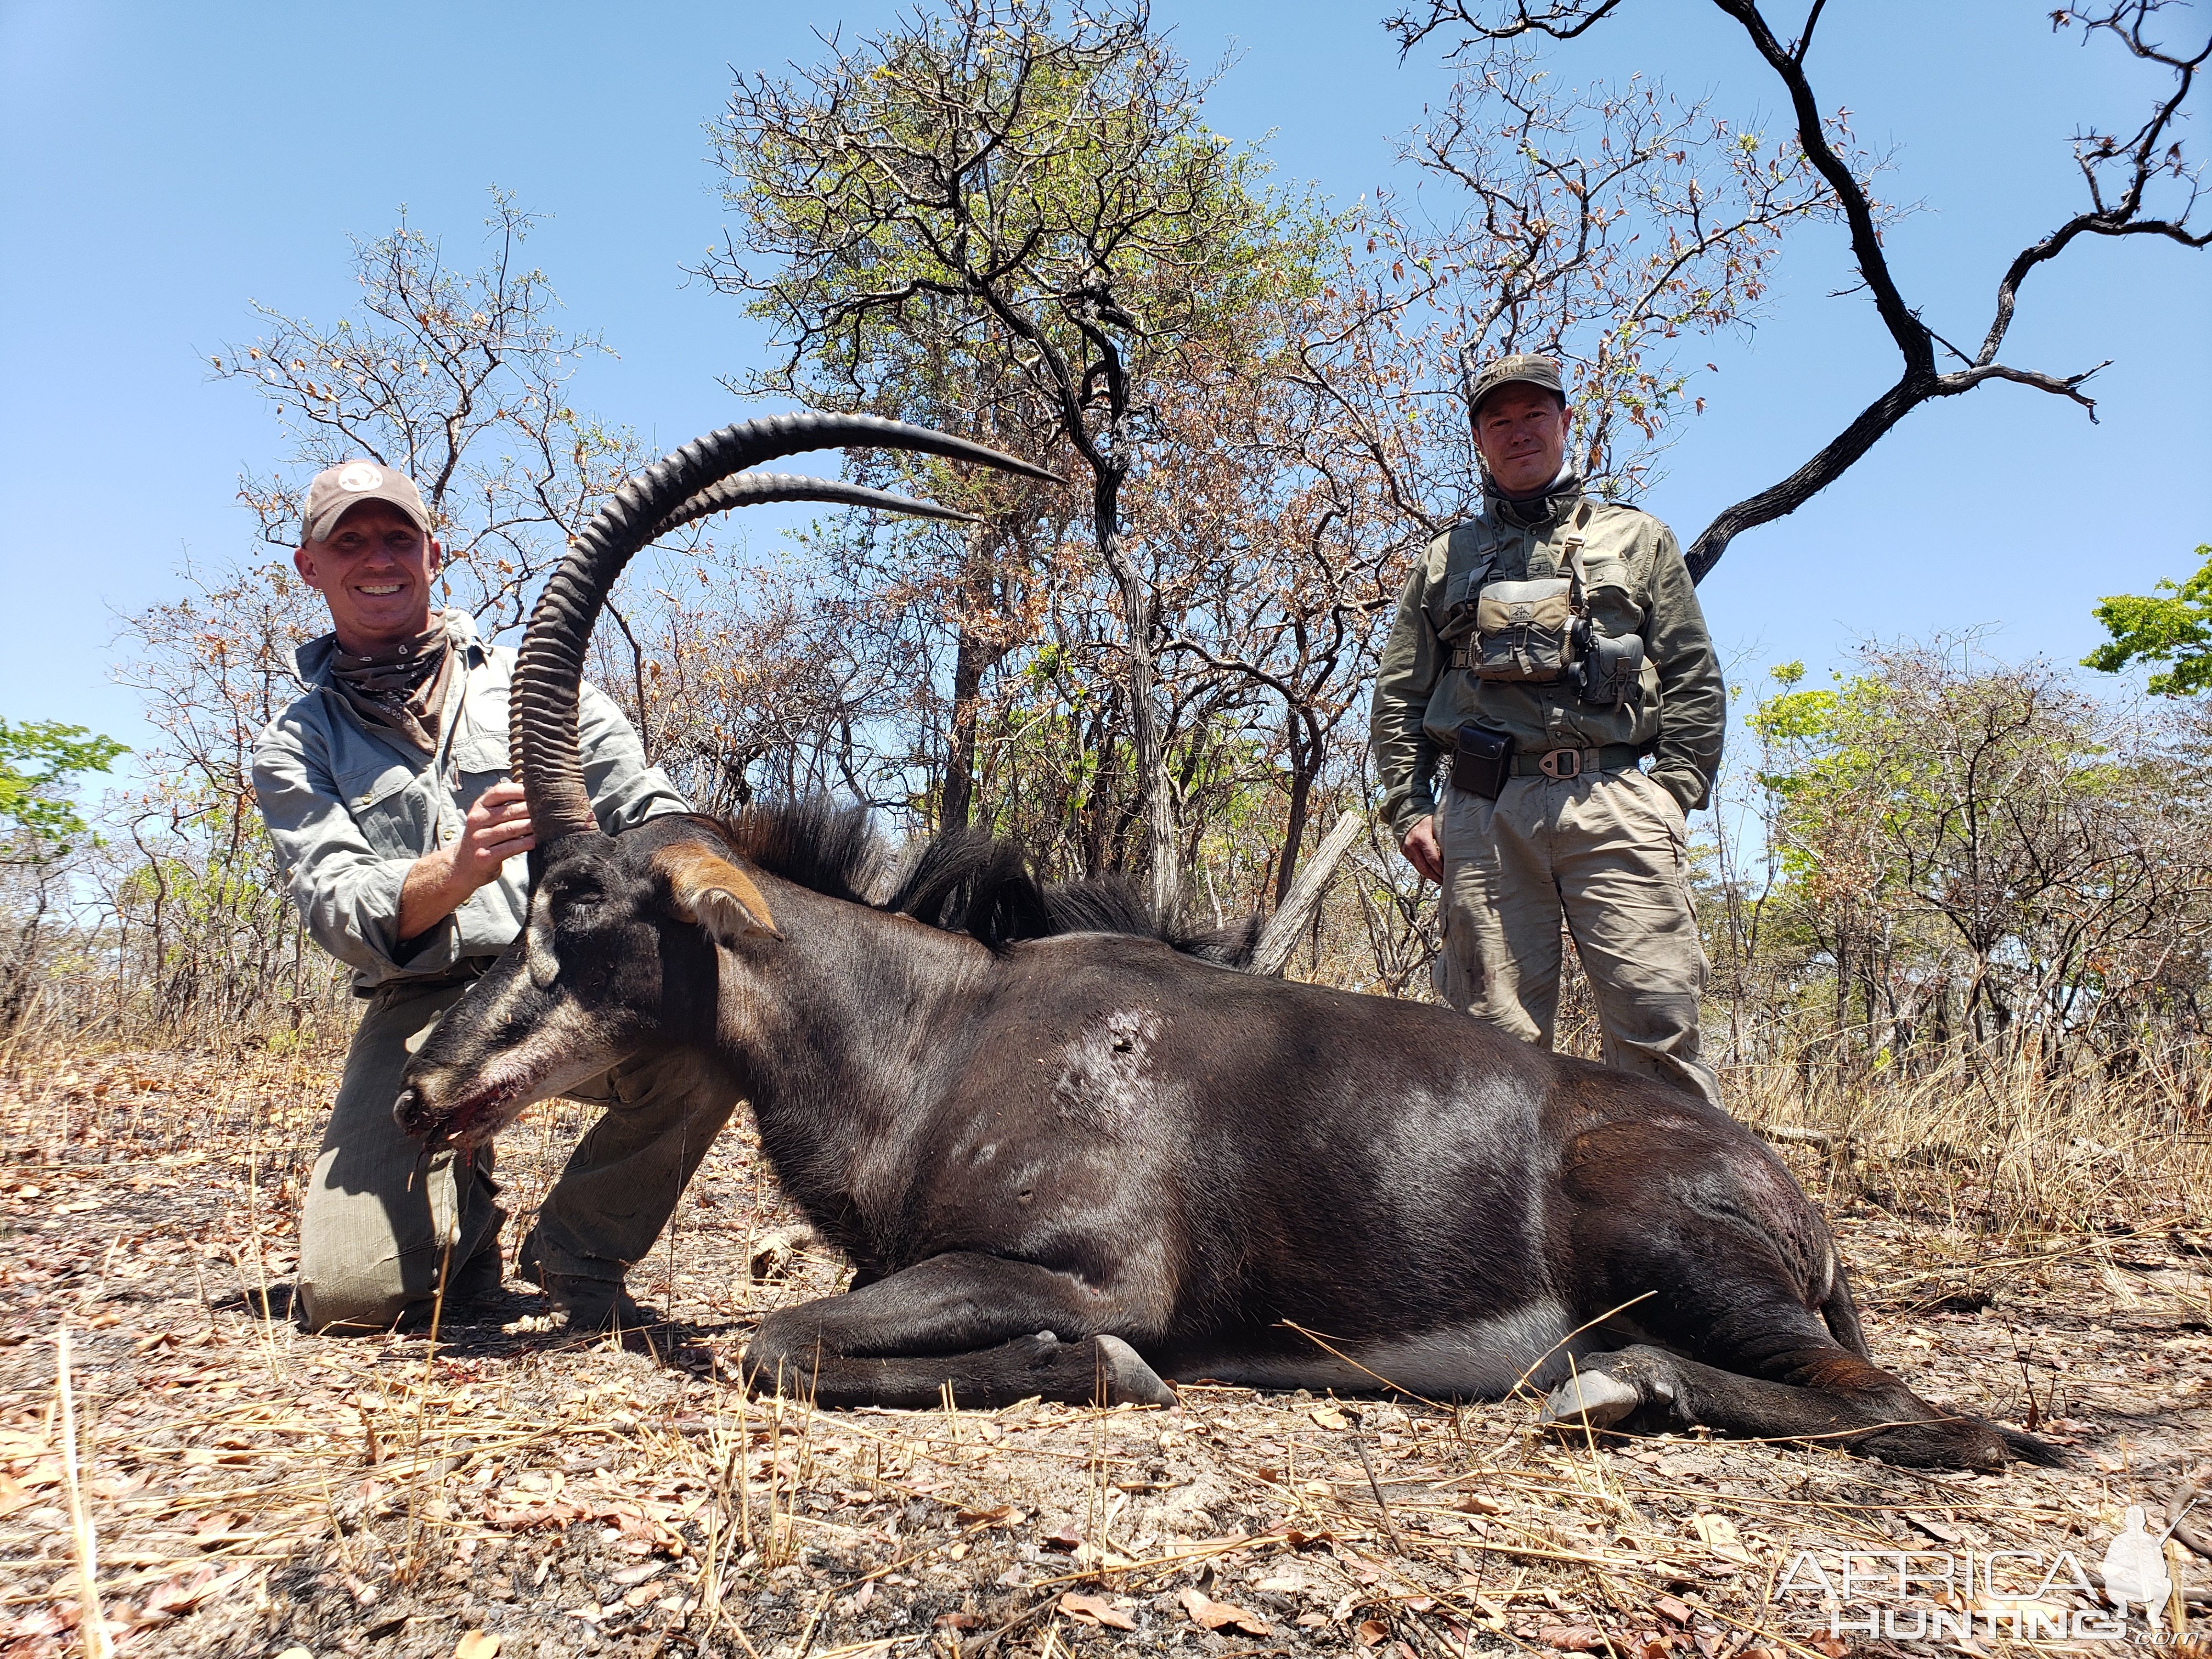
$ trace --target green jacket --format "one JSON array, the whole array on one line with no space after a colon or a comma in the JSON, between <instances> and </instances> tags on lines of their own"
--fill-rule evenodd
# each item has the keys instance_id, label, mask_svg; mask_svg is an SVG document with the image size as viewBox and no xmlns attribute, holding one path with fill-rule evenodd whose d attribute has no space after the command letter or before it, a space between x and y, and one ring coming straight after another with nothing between
<instances>
[{"instance_id":1,"label":"green jacket","mask_svg":"<svg viewBox=\"0 0 2212 1659\"><path fill-rule=\"evenodd\" d=\"M1497 515L1494 505L1431 541L1413 563L1383 654L1371 702L1370 740L1383 793L1382 812L1401 838L1436 806L1433 775L1461 724L1472 720L1510 734L1522 750L1628 744L1655 757L1650 772L1688 811L1704 805L1722 752L1726 718L1725 687L1692 581L1671 531L1638 509L1583 497L1580 506L1546 528L1520 529ZM1600 708L1581 702L1571 684L1484 681L1450 665L1451 647L1442 641L1455 577L1469 598L1480 583L1559 575L1566 536L1583 534L1587 605L1595 628L1610 635L1640 635L1646 642L1640 707Z\"/></svg>"}]
</instances>

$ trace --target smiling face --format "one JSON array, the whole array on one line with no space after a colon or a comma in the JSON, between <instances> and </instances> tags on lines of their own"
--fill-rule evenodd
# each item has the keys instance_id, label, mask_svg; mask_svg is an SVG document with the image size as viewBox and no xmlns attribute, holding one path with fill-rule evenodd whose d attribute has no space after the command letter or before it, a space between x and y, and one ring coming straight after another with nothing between
<instances>
[{"instance_id":1,"label":"smiling face","mask_svg":"<svg viewBox=\"0 0 2212 1659\"><path fill-rule=\"evenodd\" d=\"M1484 397L1474 418L1476 442L1490 477L1501 492L1509 496L1528 496L1541 490L1559 473L1569 422L1562 398L1545 387L1511 382Z\"/></svg>"},{"instance_id":2,"label":"smiling face","mask_svg":"<svg viewBox=\"0 0 2212 1659\"><path fill-rule=\"evenodd\" d=\"M354 655L368 655L387 650L421 635L429 626L430 586L441 563L441 548L404 513L386 502L371 501L347 511L324 540L306 542L295 552L295 564L302 579L322 593L328 603L340 647Z\"/></svg>"}]
</instances>

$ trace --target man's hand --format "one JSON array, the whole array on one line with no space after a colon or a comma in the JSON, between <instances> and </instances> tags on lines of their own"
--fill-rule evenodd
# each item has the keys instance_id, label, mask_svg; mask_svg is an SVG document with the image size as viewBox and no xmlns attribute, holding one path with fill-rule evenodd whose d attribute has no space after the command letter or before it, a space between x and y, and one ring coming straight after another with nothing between
<instances>
[{"instance_id":1,"label":"man's hand","mask_svg":"<svg viewBox=\"0 0 2212 1659\"><path fill-rule=\"evenodd\" d=\"M496 878L507 859L532 851L536 845L521 784L505 779L485 790L471 808L459 839L416 860L405 877L399 902L398 933L402 939L415 939L458 908L471 894Z\"/></svg>"},{"instance_id":2,"label":"man's hand","mask_svg":"<svg viewBox=\"0 0 2212 1659\"><path fill-rule=\"evenodd\" d=\"M456 878L466 882L468 893L496 878L507 859L534 849L535 842L523 786L517 781L502 780L485 790L469 811L461 837L450 849Z\"/></svg>"},{"instance_id":3,"label":"man's hand","mask_svg":"<svg viewBox=\"0 0 2212 1659\"><path fill-rule=\"evenodd\" d=\"M1421 876L1442 883L1443 860L1435 830L1434 818L1431 815L1420 817L1401 840L1401 852Z\"/></svg>"}]
</instances>

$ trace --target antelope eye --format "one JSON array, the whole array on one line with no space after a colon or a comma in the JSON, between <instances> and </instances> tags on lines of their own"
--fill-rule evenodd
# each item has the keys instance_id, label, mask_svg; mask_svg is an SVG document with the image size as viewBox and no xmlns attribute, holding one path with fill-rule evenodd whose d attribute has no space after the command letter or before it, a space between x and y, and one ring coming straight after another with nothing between
<instances>
[{"instance_id":1,"label":"antelope eye","mask_svg":"<svg viewBox=\"0 0 2212 1659\"><path fill-rule=\"evenodd\" d=\"M580 933L588 930L600 920L605 900L605 890L594 885L566 889L560 894L556 908L556 928L563 934Z\"/></svg>"}]
</instances>

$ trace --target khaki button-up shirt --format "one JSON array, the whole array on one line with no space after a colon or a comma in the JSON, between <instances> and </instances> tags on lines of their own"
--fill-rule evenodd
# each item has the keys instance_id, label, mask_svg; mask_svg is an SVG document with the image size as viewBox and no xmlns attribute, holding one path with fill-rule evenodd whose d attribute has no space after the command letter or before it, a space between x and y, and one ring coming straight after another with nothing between
<instances>
[{"instance_id":1,"label":"khaki button-up shirt","mask_svg":"<svg viewBox=\"0 0 2212 1659\"><path fill-rule=\"evenodd\" d=\"M464 616L456 620L464 671L452 675L437 756L427 757L392 734L368 727L331 685L334 635L308 642L295 654L302 694L262 731L254 746L252 779L258 802L301 916L318 944L352 968L357 993L394 981L444 977L465 959L496 957L520 931L527 916L526 860L518 855L452 914L416 939L398 938L399 896L408 870L417 859L459 838L469 809L483 791L508 774L507 713L515 651L482 643ZM586 684L580 702L580 742L585 782L601 827L611 834L653 817L690 810L662 770L647 764L637 736L612 700Z\"/></svg>"},{"instance_id":2,"label":"khaki button-up shirt","mask_svg":"<svg viewBox=\"0 0 2212 1659\"><path fill-rule=\"evenodd\" d=\"M1722 751L1726 720L1725 689L1692 583L1672 532L1660 520L1636 508L1587 499L1561 522L1535 531L1510 526L1488 511L1434 539L1414 562L1386 645L1370 704L1370 741L1383 791L1382 813L1400 837L1435 809L1434 774L1462 723L1474 721L1510 736L1520 750L1628 744L1653 757L1650 772L1688 811L1704 804ZM1560 575L1567 536L1582 534L1586 602L1594 628L1608 635L1638 635L1646 642L1640 705L1598 708L1580 702L1572 684L1485 681L1451 665L1452 647L1443 640L1454 597L1471 598L1482 583Z\"/></svg>"}]
</instances>

